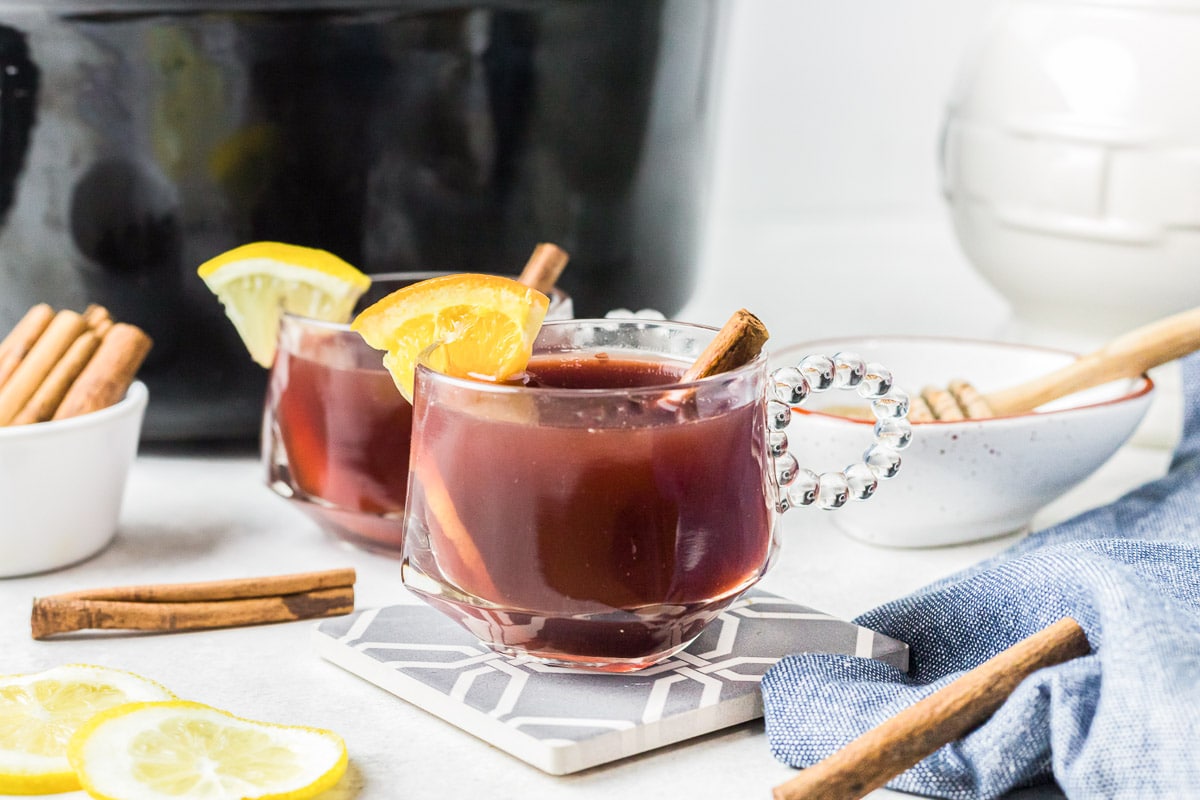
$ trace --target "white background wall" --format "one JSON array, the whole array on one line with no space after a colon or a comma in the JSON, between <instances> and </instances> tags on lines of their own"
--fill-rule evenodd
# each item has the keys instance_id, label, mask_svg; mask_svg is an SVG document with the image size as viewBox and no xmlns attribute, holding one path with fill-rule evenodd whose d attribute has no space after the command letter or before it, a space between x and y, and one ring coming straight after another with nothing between
<instances>
[{"instance_id":1,"label":"white background wall","mask_svg":"<svg viewBox=\"0 0 1200 800\"><path fill-rule=\"evenodd\" d=\"M959 247L939 190L938 146L944 110L960 68L1000 0L728 0L723 59L718 89L711 203L698 282L690 303L675 316L719 326L741 306L757 313L771 332L770 348L842 335L910 334L1022 340L1083 350L1102 343L1034 332L1015 319L1007 302L971 268ZM1182 417L1177 364L1152 372L1161 390L1136 441L1170 447L1177 439Z\"/></svg>"},{"instance_id":2,"label":"white background wall","mask_svg":"<svg viewBox=\"0 0 1200 800\"><path fill-rule=\"evenodd\" d=\"M943 112L961 58L987 17L994 0L731 0L727 10L724 62L720 74L710 221L707 227L700 283L683 316L717 325L740 305L762 316L778 343L845 333L915 333L1001 336L1008 319L1008 305L973 272L958 250L938 189L937 149Z\"/></svg>"},{"instance_id":3,"label":"white background wall","mask_svg":"<svg viewBox=\"0 0 1200 800\"><path fill-rule=\"evenodd\" d=\"M941 209L937 189L936 157L943 107L964 49L982 23L993 0L733 0L728 9L727 50L720 95L718 206L723 213L810 215L832 213L938 213Z\"/></svg>"}]
</instances>

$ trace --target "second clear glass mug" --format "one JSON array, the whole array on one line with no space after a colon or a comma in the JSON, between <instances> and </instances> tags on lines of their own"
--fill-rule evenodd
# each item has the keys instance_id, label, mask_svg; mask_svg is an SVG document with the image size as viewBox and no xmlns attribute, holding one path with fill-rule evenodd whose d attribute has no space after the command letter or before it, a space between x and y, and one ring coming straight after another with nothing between
<instances>
[{"instance_id":1,"label":"second clear glass mug","mask_svg":"<svg viewBox=\"0 0 1200 800\"><path fill-rule=\"evenodd\" d=\"M400 557L411 429L412 408L396 388L379 351L368 346L347 324L331 323L286 313L281 320L276 357L269 376L261 435L261 453L269 488L292 501L336 539L368 551ZM358 307L362 309L391 292L418 281L449 273L439 272L376 274ZM547 319L569 319L574 312L570 296L558 288L551 290Z\"/></svg>"},{"instance_id":2,"label":"second clear glass mug","mask_svg":"<svg viewBox=\"0 0 1200 800\"><path fill-rule=\"evenodd\" d=\"M906 394L893 388L890 372L849 354L807 357L796 366L769 371L764 355L737 369L687 384L677 379L716 334L713 328L666 321L570 320L544 323L523 385L487 383L450 377L418 363L402 571L404 585L496 650L553 664L616 672L645 668L686 647L710 621L765 574L779 545L776 523L781 513L796 504L833 508L873 495L879 480L897 474L900 454L911 438ZM787 451L786 428L792 411L809 393L837 387L852 389L871 399L878 421L863 460L841 472L818 474L801 468Z\"/></svg>"}]
</instances>

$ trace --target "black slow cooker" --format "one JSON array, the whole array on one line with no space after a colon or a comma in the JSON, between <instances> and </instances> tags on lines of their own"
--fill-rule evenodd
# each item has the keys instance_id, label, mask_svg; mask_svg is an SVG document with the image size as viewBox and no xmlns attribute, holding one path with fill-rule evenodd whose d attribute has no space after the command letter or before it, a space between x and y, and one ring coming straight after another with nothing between
<instances>
[{"instance_id":1,"label":"black slow cooker","mask_svg":"<svg viewBox=\"0 0 1200 800\"><path fill-rule=\"evenodd\" d=\"M40 3L0 1L0 330L7 330L36 301L79 310L92 301L108 306L114 317L141 325L156 343L141 373L152 395L143 434L149 441L253 437L259 425L265 376L249 359L219 305L194 275L197 265L219 252L249 241L268 239L325 248L371 273L409 269L515 272L538 241L556 241L573 255L561 285L573 295L578 315L597 315L615 307L678 309L687 298L695 268L705 169L707 107L719 10L712 0L532 0L487 3L326 0L111 0L62 0Z\"/></svg>"}]
</instances>

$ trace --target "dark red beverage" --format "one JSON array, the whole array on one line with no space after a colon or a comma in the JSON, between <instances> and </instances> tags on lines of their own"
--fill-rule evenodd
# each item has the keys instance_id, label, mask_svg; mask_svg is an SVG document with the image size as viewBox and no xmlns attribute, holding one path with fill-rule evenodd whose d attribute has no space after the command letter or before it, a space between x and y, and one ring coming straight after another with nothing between
<instances>
[{"instance_id":1,"label":"dark red beverage","mask_svg":"<svg viewBox=\"0 0 1200 800\"><path fill-rule=\"evenodd\" d=\"M471 399L467 389L419 383L405 571L409 586L474 631L486 623L495 646L552 660L625 670L645 665L690 642L705 625L763 573L773 550L773 504L764 470L765 435L758 372L729 378L728 385L699 391L689 397L670 393L687 363L645 355L534 356L525 382L536 390Z\"/></svg>"},{"instance_id":2,"label":"dark red beverage","mask_svg":"<svg viewBox=\"0 0 1200 800\"><path fill-rule=\"evenodd\" d=\"M412 406L403 398L383 364L383 354L369 346L347 325L319 321L285 313L280 323L277 352L268 383L262 438L262 453L269 485L278 493L293 500L323 528L341 540L375 552L399 557L403 543L403 518L412 425ZM373 276L370 292L359 301L363 306L411 283L449 273L415 273ZM547 319L571 317L572 299L559 289L552 289Z\"/></svg>"},{"instance_id":3,"label":"dark red beverage","mask_svg":"<svg viewBox=\"0 0 1200 800\"><path fill-rule=\"evenodd\" d=\"M264 446L283 450L267 456L272 484L283 482L304 511L337 536L366 549L398 555L403 541L403 516L413 409L399 392L376 352L365 345L358 335L344 330L331 331L310 324L303 347L280 346L272 370L267 399L270 426ZM310 340L316 336L330 337L316 345Z\"/></svg>"}]
</instances>

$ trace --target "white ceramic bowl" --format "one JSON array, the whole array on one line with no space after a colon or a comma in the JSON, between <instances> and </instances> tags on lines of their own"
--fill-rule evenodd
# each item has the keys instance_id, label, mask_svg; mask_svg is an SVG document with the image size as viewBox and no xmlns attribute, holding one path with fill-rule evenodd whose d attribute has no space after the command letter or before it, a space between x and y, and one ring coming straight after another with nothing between
<instances>
[{"instance_id":1,"label":"white ceramic bowl","mask_svg":"<svg viewBox=\"0 0 1200 800\"><path fill-rule=\"evenodd\" d=\"M894 478L881 482L875 495L866 501L854 501L832 512L834 524L853 537L874 544L899 547L943 546L985 539L1028 528L1035 513L1095 472L1130 436L1149 408L1154 383L1144 377L1115 381L1052 403L1035 413L993 419L915 424L911 445L903 451L900 471ZM945 386L954 378L965 378L985 394L1050 371L1075 359L1075 354L1021 344L921 337L863 337L813 341L778 349L770 354L772 366L795 365L804 355L852 352L892 370L896 385L914 394L927 385ZM819 472L842 469L860 459L871 438L871 423L819 412L820 407L864 403L851 391L830 391L810 395L787 429L789 448L803 467Z\"/></svg>"},{"instance_id":2,"label":"white ceramic bowl","mask_svg":"<svg viewBox=\"0 0 1200 800\"><path fill-rule=\"evenodd\" d=\"M144 384L135 381L121 403L71 419L0 428L0 578L37 573L68 566L96 554L110 542L115 534L127 477L136 454L148 393Z\"/></svg>"}]
</instances>

